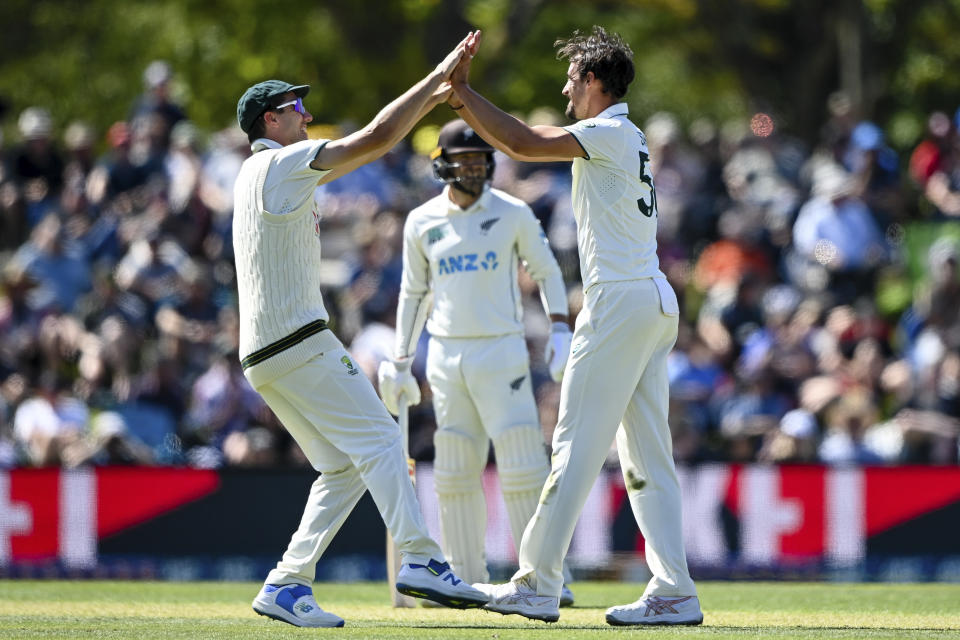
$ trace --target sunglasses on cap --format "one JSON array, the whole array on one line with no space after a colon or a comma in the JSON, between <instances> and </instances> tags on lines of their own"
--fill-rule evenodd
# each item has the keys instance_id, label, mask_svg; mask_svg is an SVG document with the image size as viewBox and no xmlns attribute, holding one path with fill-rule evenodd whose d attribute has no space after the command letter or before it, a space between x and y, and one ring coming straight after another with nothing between
<instances>
[{"instance_id":1,"label":"sunglasses on cap","mask_svg":"<svg viewBox=\"0 0 960 640\"><path fill-rule=\"evenodd\" d=\"M276 106L271 109L277 111L289 106L293 106L295 111L301 114L305 114L305 109L303 105L302 98L298 97L294 100Z\"/></svg>"}]
</instances>

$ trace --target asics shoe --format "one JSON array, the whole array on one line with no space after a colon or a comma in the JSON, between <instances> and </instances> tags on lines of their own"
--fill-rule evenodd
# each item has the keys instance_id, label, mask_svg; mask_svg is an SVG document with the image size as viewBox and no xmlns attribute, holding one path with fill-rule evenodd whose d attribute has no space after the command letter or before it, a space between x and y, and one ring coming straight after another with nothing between
<instances>
[{"instance_id":1,"label":"asics shoe","mask_svg":"<svg viewBox=\"0 0 960 640\"><path fill-rule=\"evenodd\" d=\"M703 617L697 596L674 597L648 596L631 604L612 607L606 611L606 620L608 624L618 626L643 625L698 625L702 623Z\"/></svg>"},{"instance_id":2,"label":"asics shoe","mask_svg":"<svg viewBox=\"0 0 960 640\"><path fill-rule=\"evenodd\" d=\"M322 610L315 600L310 587L298 584L287 584L281 585L265 584L252 603L254 611L262 615L300 627L344 627L344 620L340 617Z\"/></svg>"},{"instance_id":3,"label":"asics shoe","mask_svg":"<svg viewBox=\"0 0 960 640\"><path fill-rule=\"evenodd\" d=\"M548 622L556 622L559 618L559 598L552 596L538 595L527 579L523 578L503 584L497 585L479 584L475 586L488 595L490 601L486 604L485 609L503 614L517 614L532 619Z\"/></svg>"},{"instance_id":4,"label":"asics shoe","mask_svg":"<svg viewBox=\"0 0 960 640\"><path fill-rule=\"evenodd\" d=\"M412 597L428 599L447 607L463 609L483 607L488 601L484 594L458 578L451 570L449 564L431 560L427 565L407 563L402 565L397 577L396 588L399 592Z\"/></svg>"}]
</instances>

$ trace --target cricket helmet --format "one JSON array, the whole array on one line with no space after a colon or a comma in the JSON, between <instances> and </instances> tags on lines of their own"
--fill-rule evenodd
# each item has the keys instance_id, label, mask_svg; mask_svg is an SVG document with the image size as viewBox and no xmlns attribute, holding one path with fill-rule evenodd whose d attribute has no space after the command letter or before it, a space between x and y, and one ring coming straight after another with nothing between
<instances>
[{"instance_id":1,"label":"cricket helmet","mask_svg":"<svg viewBox=\"0 0 960 640\"><path fill-rule=\"evenodd\" d=\"M482 184L492 179L495 165L493 156L494 148L486 142L463 120L459 119L447 123L441 130L437 147L431 155L433 171L436 178L472 195L478 195L482 188ZM480 153L486 154L486 168L478 191L475 185L465 184L471 182L470 177L463 175L461 171L462 166L456 159L457 154Z\"/></svg>"}]
</instances>

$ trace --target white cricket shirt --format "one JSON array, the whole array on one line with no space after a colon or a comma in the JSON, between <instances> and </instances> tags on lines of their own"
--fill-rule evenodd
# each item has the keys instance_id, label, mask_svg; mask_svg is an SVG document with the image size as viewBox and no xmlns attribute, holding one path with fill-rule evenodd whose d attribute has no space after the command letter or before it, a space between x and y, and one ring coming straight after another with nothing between
<instances>
[{"instance_id":1,"label":"white cricket shirt","mask_svg":"<svg viewBox=\"0 0 960 640\"><path fill-rule=\"evenodd\" d=\"M396 355L402 357L412 353L415 319L428 292L432 291L433 305L426 327L433 336L458 338L495 336L523 332L521 297L517 278L518 260L522 260L530 276L538 283L546 312L567 315L568 307L562 275L539 222L524 202L501 191L487 187L479 199L467 209L461 209L448 198L448 185L442 193L410 212L404 226L403 273L398 313Z\"/></svg>"},{"instance_id":2,"label":"white cricket shirt","mask_svg":"<svg viewBox=\"0 0 960 640\"><path fill-rule=\"evenodd\" d=\"M578 228L577 234L584 292L597 283L663 277L656 252L657 217L655 193L645 135L628 118L628 107L624 102L608 108L596 116L565 127L577 140L587 154L587 158L574 158L572 166L572 204Z\"/></svg>"}]
</instances>

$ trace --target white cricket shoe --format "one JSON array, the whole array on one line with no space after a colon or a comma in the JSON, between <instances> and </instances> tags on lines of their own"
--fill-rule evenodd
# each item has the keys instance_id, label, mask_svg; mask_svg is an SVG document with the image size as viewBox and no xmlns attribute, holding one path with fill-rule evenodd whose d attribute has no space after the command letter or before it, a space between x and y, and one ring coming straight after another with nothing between
<instances>
[{"instance_id":1,"label":"white cricket shoe","mask_svg":"<svg viewBox=\"0 0 960 640\"><path fill-rule=\"evenodd\" d=\"M532 619L548 622L556 622L559 618L559 598L552 596L539 595L526 578L498 585L478 584L474 586L488 595L490 601L486 604L485 609L503 614L517 614Z\"/></svg>"},{"instance_id":2,"label":"white cricket shoe","mask_svg":"<svg viewBox=\"0 0 960 640\"><path fill-rule=\"evenodd\" d=\"M563 584L561 590L559 598L559 607L563 608L566 607L573 607L575 600L573 592L568 588L566 584Z\"/></svg>"},{"instance_id":3,"label":"white cricket shoe","mask_svg":"<svg viewBox=\"0 0 960 640\"><path fill-rule=\"evenodd\" d=\"M429 564L425 565L408 563L402 565L397 577L396 590L408 596L430 600L447 607L462 609L483 607L487 602L486 595L463 581L455 575L448 564L430 560Z\"/></svg>"},{"instance_id":4,"label":"white cricket shoe","mask_svg":"<svg viewBox=\"0 0 960 640\"><path fill-rule=\"evenodd\" d=\"M672 597L648 596L631 604L612 607L606 611L606 620L608 624L616 626L645 625L698 625L702 623L703 616L697 596Z\"/></svg>"},{"instance_id":5,"label":"white cricket shoe","mask_svg":"<svg viewBox=\"0 0 960 640\"><path fill-rule=\"evenodd\" d=\"M300 627L344 627L344 620L340 617L325 611L317 604L310 587L298 584L287 584L281 585L265 584L253 601L252 606L256 613Z\"/></svg>"}]
</instances>

